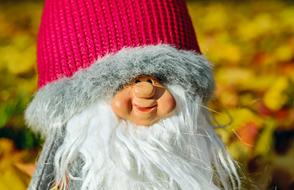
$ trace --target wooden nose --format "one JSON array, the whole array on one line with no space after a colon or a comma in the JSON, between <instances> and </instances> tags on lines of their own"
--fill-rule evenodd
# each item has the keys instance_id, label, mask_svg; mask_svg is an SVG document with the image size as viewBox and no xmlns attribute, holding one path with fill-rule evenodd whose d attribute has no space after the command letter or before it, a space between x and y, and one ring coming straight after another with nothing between
<instances>
[{"instance_id":1,"label":"wooden nose","mask_svg":"<svg viewBox=\"0 0 294 190\"><path fill-rule=\"evenodd\" d=\"M135 84L133 91L135 96L139 98L151 98L154 94L155 89L154 88L152 84L148 82L139 82Z\"/></svg>"}]
</instances>

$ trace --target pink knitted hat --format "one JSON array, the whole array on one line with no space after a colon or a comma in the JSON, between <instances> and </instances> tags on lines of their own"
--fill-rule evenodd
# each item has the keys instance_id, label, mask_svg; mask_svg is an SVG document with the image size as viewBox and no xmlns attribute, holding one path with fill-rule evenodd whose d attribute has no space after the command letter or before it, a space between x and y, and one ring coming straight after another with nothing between
<instances>
[{"instance_id":1,"label":"pink knitted hat","mask_svg":"<svg viewBox=\"0 0 294 190\"><path fill-rule=\"evenodd\" d=\"M41 21L38 39L38 82L39 90L26 112L26 120L29 125L43 132L53 128L60 128L74 115L101 98L109 98L124 85L137 76L143 74L155 76L165 84L173 84L181 86L186 90L188 97L193 98L198 95L206 101L213 89L213 81L210 66L201 54L189 14L184 0L46 0Z\"/></svg>"},{"instance_id":2,"label":"pink knitted hat","mask_svg":"<svg viewBox=\"0 0 294 190\"><path fill-rule=\"evenodd\" d=\"M150 45L165 44L170 44L180 49L193 50L199 52L199 48L197 42L194 30L184 1L180 0L78 0L46 0L40 28L38 42L38 60L39 86L42 86L59 78L65 76L70 77L81 68L86 68L92 64L98 57L102 57L108 53L115 53L125 47L134 47Z\"/></svg>"}]
</instances>

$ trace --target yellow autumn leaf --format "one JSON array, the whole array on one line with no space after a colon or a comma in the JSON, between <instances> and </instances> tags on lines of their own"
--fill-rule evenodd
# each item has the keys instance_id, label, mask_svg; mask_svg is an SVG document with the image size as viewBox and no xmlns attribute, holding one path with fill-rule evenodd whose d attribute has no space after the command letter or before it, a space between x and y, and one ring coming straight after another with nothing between
<instances>
[{"instance_id":1,"label":"yellow autumn leaf","mask_svg":"<svg viewBox=\"0 0 294 190\"><path fill-rule=\"evenodd\" d=\"M252 93L249 93L245 94L239 95L239 104L245 106L251 106L257 102L258 100L258 98L254 96L253 95Z\"/></svg>"},{"instance_id":2,"label":"yellow autumn leaf","mask_svg":"<svg viewBox=\"0 0 294 190\"><path fill-rule=\"evenodd\" d=\"M228 144L231 136L231 133L229 132L224 128L220 127L216 127L215 129L217 134L218 134L218 135L222 140L225 144Z\"/></svg>"},{"instance_id":3,"label":"yellow autumn leaf","mask_svg":"<svg viewBox=\"0 0 294 190\"><path fill-rule=\"evenodd\" d=\"M272 146L273 140L272 135L276 126L276 124L274 120L272 119L268 119L266 120L265 121L265 126L263 130L260 135L259 139L257 141L254 151L255 151L255 155L262 155L264 156L269 153L272 148Z\"/></svg>"},{"instance_id":4,"label":"yellow autumn leaf","mask_svg":"<svg viewBox=\"0 0 294 190\"><path fill-rule=\"evenodd\" d=\"M291 59L293 56L294 58L294 47L290 46L293 44L284 44L282 45L276 49L274 53L274 57L279 61L287 61Z\"/></svg>"},{"instance_id":5,"label":"yellow autumn leaf","mask_svg":"<svg viewBox=\"0 0 294 190\"><path fill-rule=\"evenodd\" d=\"M240 161L242 160L246 160L248 157L250 153L250 149L246 146L240 142L238 141L236 141L232 143L228 146L228 150L231 156L235 159Z\"/></svg>"},{"instance_id":6,"label":"yellow autumn leaf","mask_svg":"<svg viewBox=\"0 0 294 190\"><path fill-rule=\"evenodd\" d=\"M212 5L207 7L206 10L207 14L204 15L206 16L202 18L202 22L205 23L210 23L208 24L203 25L203 30L209 31L214 30L221 30L226 28L228 23L228 16L225 7L217 4L212 4Z\"/></svg>"},{"instance_id":7,"label":"yellow autumn leaf","mask_svg":"<svg viewBox=\"0 0 294 190\"><path fill-rule=\"evenodd\" d=\"M246 20L246 21L238 23L237 32L238 36L243 40L247 40L251 41L263 35L267 35L270 33L271 33L276 30L275 26L276 26L275 20L273 19L269 13L261 13L257 15L256 14L255 18Z\"/></svg>"},{"instance_id":8,"label":"yellow autumn leaf","mask_svg":"<svg viewBox=\"0 0 294 190\"><path fill-rule=\"evenodd\" d=\"M237 32L240 39L245 40L251 40L257 36L257 33L256 32L254 23L248 20L249 21L240 22L238 26Z\"/></svg>"},{"instance_id":9,"label":"yellow autumn leaf","mask_svg":"<svg viewBox=\"0 0 294 190\"><path fill-rule=\"evenodd\" d=\"M9 48L6 55L7 68L11 74L18 74L25 73L33 69L36 63L35 58L35 47L33 46L31 46L22 51L17 51L15 52L11 50L10 52Z\"/></svg>"},{"instance_id":10,"label":"yellow autumn leaf","mask_svg":"<svg viewBox=\"0 0 294 190\"><path fill-rule=\"evenodd\" d=\"M221 93L220 93L218 97L220 102L221 102L223 106L228 107L235 107L238 103L239 98L236 92L231 90L232 91L228 90L226 90Z\"/></svg>"},{"instance_id":11,"label":"yellow autumn leaf","mask_svg":"<svg viewBox=\"0 0 294 190\"><path fill-rule=\"evenodd\" d=\"M28 179L24 179L18 171L11 166L4 168L1 169L0 180L0 189L3 190L25 190L27 187L28 183Z\"/></svg>"},{"instance_id":12,"label":"yellow autumn leaf","mask_svg":"<svg viewBox=\"0 0 294 190\"><path fill-rule=\"evenodd\" d=\"M263 92L267 90L272 84L272 81L276 80L277 76L275 74L271 73L264 73L266 74L261 74L251 77L248 83L243 83L243 84L247 90L249 90L257 92Z\"/></svg>"},{"instance_id":13,"label":"yellow autumn leaf","mask_svg":"<svg viewBox=\"0 0 294 190\"><path fill-rule=\"evenodd\" d=\"M254 77L254 75L253 71L247 68L233 67L225 67L217 70L215 76L217 82L222 85L234 85L239 87L246 86L249 84Z\"/></svg>"},{"instance_id":14,"label":"yellow autumn leaf","mask_svg":"<svg viewBox=\"0 0 294 190\"><path fill-rule=\"evenodd\" d=\"M288 98L287 94L285 92L287 89L289 85L289 82L287 78L285 77L279 77L266 92L263 98L263 100L266 106L272 110L276 111L282 108L283 105L287 102Z\"/></svg>"},{"instance_id":15,"label":"yellow autumn leaf","mask_svg":"<svg viewBox=\"0 0 294 190\"><path fill-rule=\"evenodd\" d=\"M260 35L267 34L275 29L276 29L276 24L275 19L271 16L273 15L267 12L265 12L257 15L253 21L256 27L256 33Z\"/></svg>"},{"instance_id":16,"label":"yellow autumn leaf","mask_svg":"<svg viewBox=\"0 0 294 190\"><path fill-rule=\"evenodd\" d=\"M255 113L248 109L244 108L232 108L234 109L230 109L226 112L224 112L215 115L215 118L219 124L224 125L228 128L225 128L229 131L233 131L237 129L246 123L250 122L254 122L259 128L262 125L263 121L262 119L258 117Z\"/></svg>"},{"instance_id":17,"label":"yellow autumn leaf","mask_svg":"<svg viewBox=\"0 0 294 190\"><path fill-rule=\"evenodd\" d=\"M242 54L241 50L240 52L240 47L232 43L228 42L220 44L215 45L210 49L211 51L210 53L212 57L215 61L219 61L233 63L237 63L241 60Z\"/></svg>"},{"instance_id":18,"label":"yellow autumn leaf","mask_svg":"<svg viewBox=\"0 0 294 190\"><path fill-rule=\"evenodd\" d=\"M0 153L1 157L0 162L0 189L3 190L25 190L28 184L29 180L29 178L21 173L13 166L13 163L17 158L18 160L17 156L14 151L14 147L13 143L10 139L6 139L0 138Z\"/></svg>"},{"instance_id":19,"label":"yellow autumn leaf","mask_svg":"<svg viewBox=\"0 0 294 190\"><path fill-rule=\"evenodd\" d=\"M285 30L294 32L294 7L290 6L292 7L287 7L287 8L281 11L280 15L281 19L281 23L282 25L285 29Z\"/></svg>"}]
</instances>

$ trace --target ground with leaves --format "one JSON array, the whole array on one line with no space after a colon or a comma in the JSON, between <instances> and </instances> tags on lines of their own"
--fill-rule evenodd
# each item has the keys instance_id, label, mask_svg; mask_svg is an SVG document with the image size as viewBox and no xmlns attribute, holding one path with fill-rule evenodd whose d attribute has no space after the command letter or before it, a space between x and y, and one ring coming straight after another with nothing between
<instances>
[{"instance_id":1,"label":"ground with leaves","mask_svg":"<svg viewBox=\"0 0 294 190\"><path fill-rule=\"evenodd\" d=\"M198 38L202 51L214 65L215 78L217 83L215 95L209 105L209 109L214 113L217 131L224 141L233 157L239 161L243 172L249 178L243 182L251 185L245 189L294 189L294 95L294 4L289 2L274 1L268 2L248 2L240 4L226 1L197 2L189 1L189 10L198 35ZM42 4L23 1L13 3L1 3L0 8L0 128L0 189L21 190L27 187L42 141L29 130L25 128L23 112L36 89L35 50L35 40L41 12Z\"/></svg>"}]
</instances>

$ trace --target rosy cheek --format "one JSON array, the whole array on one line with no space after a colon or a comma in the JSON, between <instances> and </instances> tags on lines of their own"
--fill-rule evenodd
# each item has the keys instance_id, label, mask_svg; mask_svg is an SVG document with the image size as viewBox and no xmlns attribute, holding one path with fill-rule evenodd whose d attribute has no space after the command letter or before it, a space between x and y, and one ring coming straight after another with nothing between
<instances>
[{"instance_id":1,"label":"rosy cheek","mask_svg":"<svg viewBox=\"0 0 294 190\"><path fill-rule=\"evenodd\" d=\"M132 109L131 101L131 97L125 92L118 92L113 99L111 104L112 108L112 109L117 116L123 119L128 119L129 116Z\"/></svg>"}]
</instances>

